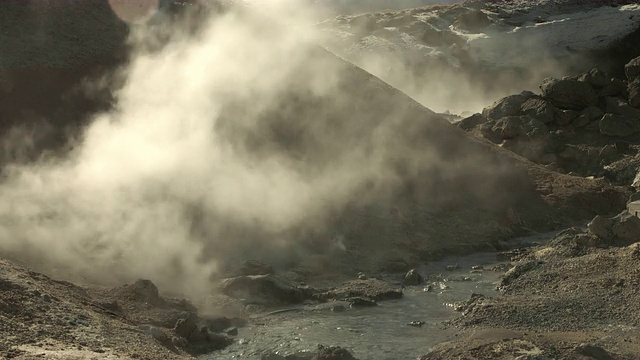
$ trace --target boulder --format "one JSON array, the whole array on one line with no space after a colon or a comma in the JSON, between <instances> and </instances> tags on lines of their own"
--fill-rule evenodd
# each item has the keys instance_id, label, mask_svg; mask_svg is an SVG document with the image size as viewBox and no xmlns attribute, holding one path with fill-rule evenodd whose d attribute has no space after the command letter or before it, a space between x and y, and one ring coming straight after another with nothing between
<instances>
[{"instance_id":1,"label":"boulder","mask_svg":"<svg viewBox=\"0 0 640 360\"><path fill-rule=\"evenodd\" d=\"M627 97L628 92L627 91L627 84L622 80L614 78L611 78L608 84L604 87L598 91L598 95L604 97L610 96L614 96Z\"/></svg>"},{"instance_id":2,"label":"boulder","mask_svg":"<svg viewBox=\"0 0 640 360\"><path fill-rule=\"evenodd\" d=\"M525 115L528 115L544 123L549 123L553 121L555 117L555 107L549 102L541 98L530 98L523 103L519 112Z\"/></svg>"},{"instance_id":3,"label":"boulder","mask_svg":"<svg viewBox=\"0 0 640 360\"><path fill-rule=\"evenodd\" d=\"M594 68L578 76L578 80L589 84L595 88L603 88L610 83L610 77L603 71L597 68Z\"/></svg>"},{"instance_id":4,"label":"boulder","mask_svg":"<svg viewBox=\"0 0 640 360\"><path fill-rule=\"evenodd\" d=\"M299 303L311 297L312 293L312 289L297 286L273 275L251 275L247 276L241 276L222 280L220 286L222 293L235 298L242 298L246 303L263 304L282 304Z\"/></svg>"},{"instance_id":5,"label":"boulder","mask_svg":"<svg viewBox=\"0 0 640 360\"><path fill-rule=\"evenodd\" d=\"M188 340L197 329L198 325L198 317L195 313L185 312L181 316L176 323L173 330L179 336Z\"/></svg>"},{"instance_id":6,"label":"boulder","mask_svg":"<svg viewBox=\"0 0 640 360\"><path fill-rule=\"evenodd\" d=\"M543 97L550 101L557 107L562 109L581 110L587 107L597 105L598 101L598 97L592 86L588 83L570 79L566 79L546 78L540 86Z\"/></svg>"},{"instance_id":7,"label":"boulder","mask_svg":"<svg viewBox=\"0 0 640 360\"><path fill-rule=\"evenodd\" d=\"M488 119L495 120L508 116L514 116L519 114L524 103L536 95L531 92L524 92L522 93L505 97L495 102L490 106L482 110L482 115Z\"/></svg>"},{"instance_id":8,"label":"boulder","mask_svg":"<svg viewBox=\"0 0 640 360\"><path fill-rule=\"evenodd\" d=\"M606 113L599 122L599 131L604 135L622 137L630 136L640 131L640 118L633 118L623 115Z\"/></svg>"},{"instance_id":9,"label":"boulder","mask_svg":"<svg viewBox=\"0 0 640 360\"><path fill-rule=\"evenodd\" d=\"M410 269L405 275L403 279L403 284L407 286L416 286L422 284L424 281L424 279L421 274L420 274L414 269Z\"/></svg>"},{"instance_id":10,"label":"boulder","mask_svg":"<svg viewBox=\"0 0 640 360\"><path fill-rule=\"evenodd\" d=\"M456 124L460 129L467 131L472 129L476 127L481 124L485 123L487 120L485 117L478 113L474 114L461 120Z\"/></svg>"},{"instance_id":11,"label":"boulder","mask_svg":"<svg viewBox=\"0 0 640 360\"><path fill-rule=\"evenodd\" d=\"M606 245L613 246L627 246L639 241L640 241L640 218L634 216L630 214L625 210L613 218L609 218L598 215L588 224L589 233L593 234L602 240Z\"/></svg>"},{"instance_id":12,"label":"boulder","mask_svg":"<svg viewBox=\"0 0 640 360\"><path fill-rule=\"evenodd\" d=\"M628 84L628 104L633 107L635 108L639 108L640 110L640 78L638 78Z\"/></svg>"},{"instance_id":13,"label":"boulder","mask_svg":"<svg viewBox=\"0 0 640 360\"><path fill-rule=\"evenodd\" d=\"M640 77L640 56L633 59L628 63L625 66L625 73L630 82Z\"/></svg>"}]
</instances>

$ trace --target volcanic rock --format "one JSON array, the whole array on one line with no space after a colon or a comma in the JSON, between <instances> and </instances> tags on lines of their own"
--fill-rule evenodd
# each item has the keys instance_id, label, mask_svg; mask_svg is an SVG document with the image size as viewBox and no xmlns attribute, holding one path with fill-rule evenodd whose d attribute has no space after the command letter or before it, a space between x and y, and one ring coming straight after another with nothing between
<instances>
[{"instance_id":1,"label":"volcanic rock","mask_svg":"<svg viewBox=\"0 0 640 360\"><path fill-rule=\"evenodd\" d=\"M598 99L597 94L590 84L576 80L565 79L546 78L540 86L543 97L549 100L556 106L562 109L581 110L589 106L597 105Z\"/></svg>"},{"instance_id":2,"label":"volcanic rock","mask_svg":"<svg viewBox=\"0 0 640 360\"><path fill-rule=\"evenodd\" d=\"M405 275L403 279L403 284L407 286L416 286L422 284L424 281L424 279L421 274L420 274L414 269L410 269Z\"/></svg>"}]
</instances>

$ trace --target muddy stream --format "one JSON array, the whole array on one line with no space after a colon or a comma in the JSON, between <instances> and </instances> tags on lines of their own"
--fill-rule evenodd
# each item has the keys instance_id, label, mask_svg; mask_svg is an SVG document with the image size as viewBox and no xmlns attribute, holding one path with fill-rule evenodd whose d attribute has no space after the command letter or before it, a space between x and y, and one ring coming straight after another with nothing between
<instances>
[{"instance_id":1,"label":"muddy stream","mask_svg":"<svg viewBox=\"0 0 640 360\"><path fill-rule=\"evenodd\" d=\"M455 338L458 330L445 324L461 314L454 310L455 304L469 299L473 292L489 296L499 296L496 287L503 272L489 270L498 264L496 253L481 253L468 256L452 258L430 263L419 268L419 272L429 278L424 285L404 288L404 297L398 300L380 301L377 306L365 308L346 308L342 311L336 311L331 304L302 307L252 319L246 327L240 328L234 344L223 350L200 358L203 359L259 359L264 353L276 353L284 356L301 351L313 351L319 344L345 347L357 358L364 360L384 360L413 359L428 352L430 348L439 343ZM518 239L516 244L527 245L547 241L553 234L541 234ZM400 274L389 274L385 280L399 284ZM481 267L485 270L473 270L472 267ZM427 286L435 281L435 286ZM451 270L452 265L458 269Z\"/></svg>"}]
</instances>

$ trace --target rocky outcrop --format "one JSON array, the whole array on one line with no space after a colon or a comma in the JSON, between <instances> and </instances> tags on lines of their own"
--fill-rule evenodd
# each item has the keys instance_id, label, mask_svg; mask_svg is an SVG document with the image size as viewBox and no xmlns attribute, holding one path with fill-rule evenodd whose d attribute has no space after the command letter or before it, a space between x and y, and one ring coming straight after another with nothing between
<instances>
[{"instance_id":1,"label":"rocky outcrop","mask_svg":"<svg viewBox=\"0 0 640 360\"><path fill-rule=\"evenodd\" d=\"M630 185L637 172L637 155L640 148L640 108L638 108L640 79L626 81L609 77L603 70L593 69L576 76L559 79L548 78L541 85L542 95L529 92L508 96L497 101L483 110L482 114L474 115L459 122L457 127L483 137L521 156L554 169L581 176L605 177L618 184ZM633 69L631 61L629 69Z\"/></svg>"}]
</instances>

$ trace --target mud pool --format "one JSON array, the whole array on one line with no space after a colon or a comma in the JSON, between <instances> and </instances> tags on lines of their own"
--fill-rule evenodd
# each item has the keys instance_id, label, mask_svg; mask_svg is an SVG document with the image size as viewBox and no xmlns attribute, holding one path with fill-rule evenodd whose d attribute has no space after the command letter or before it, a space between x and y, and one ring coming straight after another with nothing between
<instances>
[{"instance_id":1,"label":"mud pool","mask_svg":"<svg viewBox=\"0 0 640 360\"><path fill-rule=\"evenodd\" d=\"M303 307L294 310L253 319L247 327L240 329L235 343L221 352L217 352L202 359L259 359L261 354L270 352L286 355L300 351L310 351L316 349L318 344L340 346L348 349L359 359L383 360L390 359L411 359L425 353L433 346L456 336L456 330L446 326L445 322L459 315L454 309L455 303L469 299L473 292L496 297L495 286L502 272L487 270L498 263L494 252L434 262L419 269L421 273L429 278L427 284L437 281L430 290L426 285L405 288L403 298L399 300L381 301L378 306L366 308L347 308L341 312L331 311L331 304ZM471 273L472 266L484 266L485 271ZM447 271L449 265L457 265L459 269ZM422 326L408 325L413 322L424 322ZM400 274L388 278L398 281Z\"/></svg>"}]
</instances>

